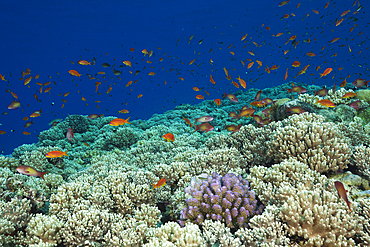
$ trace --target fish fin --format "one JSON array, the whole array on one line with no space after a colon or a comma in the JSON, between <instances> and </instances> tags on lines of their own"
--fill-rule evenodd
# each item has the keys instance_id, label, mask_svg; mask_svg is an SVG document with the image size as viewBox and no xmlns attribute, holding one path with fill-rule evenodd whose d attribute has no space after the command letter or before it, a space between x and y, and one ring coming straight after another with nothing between
<instances>
[{"instance_id":1,"label":"fish fin","mask_svg":"<svg viewBox=\"0 0 370 247\"><path fill-rule=\"evenodd\" d=\"M39 178L40 176L43 180L44 179L44 175L49 172L40 172L39 174Z\"/></svg>"}]
</instances>

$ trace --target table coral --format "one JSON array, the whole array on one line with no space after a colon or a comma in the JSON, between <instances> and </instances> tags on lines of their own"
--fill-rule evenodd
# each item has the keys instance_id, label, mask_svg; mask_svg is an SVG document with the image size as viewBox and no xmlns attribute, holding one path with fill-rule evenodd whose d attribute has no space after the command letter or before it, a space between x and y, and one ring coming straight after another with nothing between
<instances>
[{"instance_id":1,"label":"table coral","mask_svg":"<svg viewBox=\"0 0 370 247\"><path fill-rule=\"evenodd\" d=\"M248 182L235 174L229 173L222 177L218 173L213 173L211 177L206 174L202 174L201 177L196 177L191 181L191 185L184 191L193 197L186 201L188 206L182 210L180 218L180 224L184 225L186 220L201 225L205 219L211 219L224 222L229 228L240 227L246 227L250 217L257 214L260 214L262 210L262 206L257 207L257 200L254 191L250 190Z\"/></svg>"}]
</instances>

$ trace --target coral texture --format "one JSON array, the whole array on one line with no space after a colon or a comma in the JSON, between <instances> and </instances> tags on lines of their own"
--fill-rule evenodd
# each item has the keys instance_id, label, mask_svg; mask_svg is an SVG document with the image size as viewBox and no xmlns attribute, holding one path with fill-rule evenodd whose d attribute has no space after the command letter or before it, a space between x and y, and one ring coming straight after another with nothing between
<instances>
[{"instance_id":1,"label":"coral texture","mask_svg":"<svg viewBox=\"0 0 370 247\"><path fill-rule=\"evenodd\" d=\"M193 197L186 200L188 206L182 210L180 218L180 224L184 225L186 220L201 225L205 219L211 219L224 222L229 228L240 227L246 227L249 220L253 215L260 214L262 210L262 206L257 207L257 200L254 191L249 188L249 183L240 176L236 176L235 174L229 173L222 177L218 173L213 173L211 177L206 174L203 174L198 177L193 178L189 187L184 191Z\"/></svg>"}]
</instances>

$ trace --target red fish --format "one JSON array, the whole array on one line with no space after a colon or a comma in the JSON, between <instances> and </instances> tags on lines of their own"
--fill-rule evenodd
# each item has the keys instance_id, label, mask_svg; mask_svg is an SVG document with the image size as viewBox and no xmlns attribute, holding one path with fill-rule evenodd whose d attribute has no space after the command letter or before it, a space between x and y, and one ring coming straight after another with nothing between
<instances>
[{"instance_id":1,"label":"red fish","mask_svg":"<svg viewBox=\"0 0 370 247\"><path fill-rule=\"evenodd\" d=\"M173 143L175 139L173 134L172 133L168 133L162 136L162 137L168 142L172 141Z\"/></svg>"},{"instance_id":2,"label":"red fish","mask_svg":"<svg viewBox=\"0 0 370 247\"><path fill-rule=\"evenodd\" d=\"M161 179L157 182L158 183L154 185L153 183L153 189L152 190L156 189L154 188L159 188L166 185L166 179L163 178Z\"/></svg>"},{"instance_id":3,"label":"red fish","mask_svg":"<svg viewBox=\"0 0 370 247\"><path fill-rule=\"evenodd\" d=\"M357 78L359 79L357 79L351 83L358 88L363 87L363 86L368 87L367 85L369 81L365 81L365 79Z\"/></svg>"},{"instance_id":4,"label":"red fish","mask_svg":"<svg viewBox=\"0 0 370 247\"><path fill-rule=\"evenodd\" d=\"M76 76L80 77L82 75L75 70L70 70L68 71L72 76Z\"/></svg>"},{"instance_id":5,"label":"red fish","mask_svg":"<svg viewBox=\"0 0 370 247\"><path fill-rule=\"evenodd\" d=\"M361 104L361 100L357 100L357 101L352 102L349 106L353 108L358 110L360 108Z\"/></svg>"},{"instance_id":6,"label":"red fish","mask_svg":"<svg viewBox=\"0 0 370 247\"><path fill-rule=\"evenodd\" d=\"M319 91L315 91L315 95L314 96L318 95L323 97L327 95L328 94L328 90L325 88L320 89Z\"/></svg>"},{"instance_id":7,"label":"red fish","mask_svg":"<svg viewBox=\"0 0 370 247\"><path fill-rule=\"evenodd\" d=\"M276 101L275 101L270 98L265 98L261 100L263 104L267 105L266 106L271 104L275 104Z\"/></svg>"},{"instance_id":8,"label":"red fish","mask_svg":"<svg viewBox=\"0 0 370 247\"><path fill-rule=\"evenodd\" d=\"M203 116L199 118L195 118L195 122L205 123L208 122L212 121L214 118L215 117L209 116Z\"/></svg>"},{"instance_id":9,"label":"red fish","mask_svg":"<svg viewBox=\"0 0 370 247\"><path fill-rule=\"evenodd\" d=\"M41 172L30 166L26 165L23 165L16 168L16 170L21 174L31 176L38 177L42 177L40 178L44 179L44 175L48 172Z\"/></svg>"},{"instance_id":10,"label":"red fish","mask_svg":"<svg viewBox=\"0 0 370 247\"><path fill-rule=\"evenodd\" d=\"M68 128L67 130L66 137L69 141L73 141L72 138L74 138L73 128L72 130L72 128Z\"/></svg>"},{"instance_id":11,"label":"red fish","mask_svg":"<svg viewBox=\"0 0 370 247\"><path fill-rule=\"evenodd\" d=\"M183 119L187 125L188 124L191 128L192 126L192 125L189 119L184 117L183 118Z\"/></svg>"},{"instance_id":12,"label":"red fish","mask_svg":"<svg viewBox=\"0 0 370 247\"><path fill-rule=\"evenodd\" d=\"M215 99L214 101L218 107L221 103L221 99Z\"/></svg>"},{"instance_id":13,"label":"red fish","mask_svg":"<svg viewBox=\"0 0 370 247\"><path fill-rule=\"evenodd\" d=\"M335 187L338 193L338 196L344 200L347 204L347 205L351 213L352 211L350 205L351 205L351 201L350 203L347 197L347 193L346 195L347 190L345 190L343 183L339 182L341 181L336 181L334 182L335 186Z\"/></svg>"},{"instance_id":14,"label":"red fish","mask_svg":"<svg viewBox=\"0 0 370 247\"><path fill-rule=\"evenodd\" d=\"M224 97L228 98L231 102L238 102L238 100L235 95L230 93L231 94L226 94L226 92L223 93L225 94L221 97L226 98Z\"/></svg>"},{"instance_id":15,"label":"red fish","mask_svg":"<svg viewBox=\"0 0 370 247\"><path fill-rule=\"evenodd\" d=\"M344 94L343 97L344 98L349 98L357 96L357 93L352 92L348 92Z\"/></svg>"},{"instance_id":16,"label":"red fish","mask_svg":"<svg viewBox=\"0 0 370 247\"><path fill-rule=\"evenodd\" d=\"M288 93L297 92L298 94L305 93L308 91L304 88L300 86L295 86L289 89L287 89L288 91Z\"/></svg>"},{"instance_id":17,"label":"red fish","mask_svg":"<svg viewBox=\"0 0 370 247\"><path fill-rule=\"evenodd\" d=\"M320 78L329 74L332 70L332 68L327 68L321 75L320 73Z\"/></svg>"},{"instance_id":18,"label":"red fish","mask_svg":"<svg viewBox=\"0 0 370 247\"><path fill-rule=\"evenodd\" d=\"M212 126L208 123L203 123L199 125L193 125L195 126L195 130L194 132L198 130L206 132L214 130L214 127Z\"/></svg>"},{"instance_id":19,"label":"red fish","mask_svg":"<svg viewBox=\"0 0 370 247\"><path fill-rule=\"evenodd\" d=\"M262 90L259 90L256 94L255 99L253 100L258 101L259 100L262 93Z\"/></svg>"}]
</instances>

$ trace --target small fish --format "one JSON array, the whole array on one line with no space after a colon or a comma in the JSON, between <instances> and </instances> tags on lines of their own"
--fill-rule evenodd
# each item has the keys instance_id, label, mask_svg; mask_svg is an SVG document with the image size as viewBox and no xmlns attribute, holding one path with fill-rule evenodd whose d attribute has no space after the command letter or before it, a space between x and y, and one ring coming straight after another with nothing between
<instances>
[{"instance_id":1,"label":"small fish","mask_svg":"<svg viewBox=\"0 0 370 247\"><path fill-rule=\"evenodd\" d=\"M262 93L262 90L259 90L256 94L255 99L253 100L258 101L259 100Z\"/></svg>"},{"instance_id":2,"label":"small fish","mask_svg":"<svg viewBox=\"0 0 370 247\"><path fill-rule=\"evenodd\" d=\"M255 109L251 108L247 109L245 109L241 111L240 112L238 115L239 118L244 117L248 117L253 115L255 111Z\"/></svg>"},{"instance_id":3,"label":"small fish","mask_svg":"<svg viewBox=\"0 0 370 247\"><path fill-rule=\"evenodd\" d=\"M332 108L336 106L335 105L332 101L324 99L322 100L318 100L317 98L316 104L318 103L323 106Z\"/></svg>"},{"instance_id":4,"label":"small fish","mask_svg":"<svg viewBox=\"0 0 370 247\"><path fill-rule=\"evenodd\" d=\"M20 107L21 105L20 101L15 100L13 101L9 104L8 109L16 109Z\"/></svg>"},{"instance_id":5,"label":"small fish","mask_svg":"<svg viewBox=\"0 0 370 247\"><path fill-rule=\"evenodd\" d=\"M347 204L347 205L349 209L351 213L352 212L351 207L351 202L348 200L346 192L348 191L346 190L345 189L343 183L342 183L339 181L335 181L335 183L334 181L335 187L338 193L338 196L344 200Z\"/></svg>"},{"instance_id":6,"label":"small fish","mask_svg":"<svg viewBox=\"0 0 370 247\"><path fill-rule=\"evenodd\" d=\"M285 1L283 1L278 4L278 7L281 7L289 3L291 1L289 0Z\"/></svg>"},{"instance_id":7,"label":"small fish","mask_svg":"<svg viewBox=\"0 0 370 247\"><path fill-rule=\"evenodd\" d=\"M25 135L29 135L32 134L26 131L21 132Z\"/></svg>"},{"instance_id":8,"label":"small fish","mask_svg":"<svg viewBox=\"0 0 370 247\"><path fill-rule=\"evenodd\" d=\"M194 124L195 128L194 132L198 130L203 131L206 133L209 131L215 130L213 129L215 128L208 123L203 123L199 125L195 125Z\"/></svg>"},{"instance_id":9,"label":"small fish","mask_svg":"<svg viewBox=\"0 0 370 247\"><path fill-rule=\"evenodd\" d=\"M344 98L351 98L357 96L357 91L356 93L352 92L348 92L344 94L343 97Z\"/></svg>"},{"instance_id":10,"label":"small fish","mask_svg":"<svg viewBox=\"0 0 370 247\"><path fill-rule=\"evenodd\" d=\"M125 109L121 110L120 109L119 113L129 113L129 111Z\"/></svg>"},{"instance_id":11,"label":"small fish","mask_svg":"<svg viewBox=\"0 0 370 247\"><path fill-rule=\"evenodd\" d=\"M226 97L227 98L232 102L238 102L238 100L235 95L230 93L231 94L226 94L226 93L225 91L222 97L225 98Z\"/></svg>"},{"instance_id":12,"label":"small fish","mask_svg":"<svg viewBox=\"0 0 370 247\"><path fill-rule=\"evenodd\" d=\"M163 178L161 179L157 182L158 183L154 185L153 183L153 189L152 190L156 189L154 188L159 188L166 185L166 179Z\"/></svg>"},{"instance_id":13,"label":"small fish","mask_svg":"<svg viewBox=\"0 0 370 247\"><path fill-rule=\"evenodd\" d=\"M332 70L332 68L327 68L321 75L320 73L320 78L329 74Z\"/></svg>"},{"instance_id":14,"label":"small fish","mask_svg":"<svg viewBox=\"0 0 370 247\"><path fill-rule=\"evenodd\" d=\"M323 97L327 95L328 94L328 90L325 88L323 88L317 91L315 91L315 95L314 96L318 95Z\"/></svg>"},{"instance_id":15,"label":"small fish","mask_svg":"<svg viewBox=\"0 0 370 247\"><path fill-rule=\"evenodd\" d=\"M79 59L78 64L83 65L91 65L91 62L89 62L85 60L80 60Z\"/></svg>"},{"instance_id":16,"label":"small fish","mask_svg":"<svg viewBox=\"0 0 370 247\"><path fill-rule=\"evenodd\" d=\"M132 124L129 122L129 118L131 117L126 118L128 119L117 118L113 120L109 123L109 125L114 126L118 126L123 125L127 123L128 124Z\"/></svg>"},{"instance_id":17,"label":"small fish","mask_svg":"<svg viewBox=\"0 0 370 247\"><path fill-rule=\"evenodd\" d=\"M215 99L214 101L218 107L221 103L221 99Z\"/></svg>"},{"instance_id":18,"label":"small fish","mask_svg":"<svg viewBox=\"0 0 370 247\"><path fill-rule=\"evenodd\" d=\"M359 79L357 79L351 83L358 88L363 87L363 86L368 87L368 85L367 85L369 81L365 81L365 79L357 78Z\"/></svg>"},{"instance_id":19,"label":"small fish","mask_svg":"<svg viewBox=\"0 0 370 247\"><path fill-rule=\"evenodd\" d=\"M287 89L288 93L297 92L299 94L308 92L306 91L308 90L300 86L295 86L289 89Z\"/></svg>"},{"instance_id":20,"label":"small fish","mask_svg":"<svg viewBox=\"0 0 370 247\"><path fill-rule=\"evenodd\" d=\"M65 152L56 150L57 151L52 151L47 153L45 156L48 158L55 158L59 157L68 156L67 151L68 153L68 150L66 151Z\"/></svg>"},{"instance_id":21,"label":"small fish","mask_svg":"<svg viewBox=\"0 0 370 247\"><path fill-rule=\"evenodd\" d=\"M72 128L68 128L67 130L66 137L68 140L73 142L74 135L73 130Z\"/></svg>"},{"instance_id":22,"label":"small fish","mask_svg":"<svg viewBox=\"0 0 370 247\"><path fill-rule=\"evenodd\" d=\"M127 66L132 67L132 65L131 61L123 61L123 65L124 64Z\"/></svg>"},{"instance_id":23,"label":"small fish","mask_svg":"<svg viewBox=\"0 0 370 247\"><path fill-rule=\"evenodd\" d=\"M306 111L304 110L300 107L295 106L290 108L288 106L287 108L287 112L298 114L300 114Z\"/></svg>"},{"instance_id":24,"label":"small fish","mask_svg":"<svg viewBox=\"0 0 370 247\"><path fill-rule=\"evenodd\" d=\"M215 117L209 116L201 116L203 117L195 118L195 123L197 122L204 123L212 121L214 118Z\"/></svg>"},{"instance_id":25,"label":"small fish","mask_svg":"<svg viewBox=\"0 0 370 247\"><path fill-rule=\"evenodd\" d=\"M185 123L191 127L192 127L192 125L189 119L184 117L183 116L183 121L184 119Z\"/></svg>"},{"instance_id":26,"label":"small fish","mask_svg":"<svg viewBox=\"0 0 370 247\"><path fill-rule=\"evenodd\" d=\"M204 99L204 96L200 95L196 95L196 99Z\"/></svg>"},{"instance_id":27,"label":"small fish","mask_svg":"<svg viewBox=\"0 0 370 247\"><path fill-rule=\"evenodd\" d=\"M298 67L302 64L298 61L294 61L292 64L293 67Z\"/></svg>"},{"instance_id":28,"label":"small fish","mask_svg":"<svg viewBox=\"0 0 370 247\"><path fill-rule=\"evenodd\" d=\"M44 179L44 175L48 172L41 172L30 166L26 165L23 165L16 168L16 170L21 174L31 176L38 177L42 177L40 178Z\"/></svg>"},{"instance_id":29,"label":"small fish","mask_svg":"<svg viewBox=\"0 0 370 247\"><path fill-rule=\"evenodd\" d=\"M95 119L103 116L103 114L91 114L86 117L90 119Z\"/></svg>"},{"instance_id":30,"label":"small fish","mask_svg":"<svg viewBox=\"0 0 370 247\"><path fill-rule=\"evenodd\" d=\"M240 85L245 89L246 89L246 83L244 79L240 78L240 76L237 78L236 78L239 82Z\"/></svg>"},{"instance_id":31,"label":"small fish","mask_svg":"<svg viewBox=\"0 0 370 247\"><path fill-rule=\"evenodd\" d=\"M175 140L175 138L173 134L172 133L168 133L162 136L167 142L173 141L172 142L176 141Z\"/></svg>"},{"instance_id":32,"label":"small fish","mask_svg":"<svg viewBox=\"0 0 370 247\"><path fill-rule=\"evenodd\" d=\"M275 104L276 101L275 101L270 98L265 98L260 101L265 105L265 106L273 104Z\"/></svg>"},{"instance_id":33,"label":"small fish","mask_svg":"<svg viewBox=\"0 0 370 247\"><path fill-rule=\"evenodd\" d=\"M72 76L76 76L80 77L82 75L75 70L70 70L68 71Z\"/></svg>"},{"instance_id":34,"label":"small fish","mask_svg":"<svg viewBox=\"0 0 370 247\"><path fill-rule=\"evenodd\" d=\"M238 132L242 126L242 124L236 125L226 125L225 123L225 127L224 129L228 130L226 131L230 131L233 133L231 134Z\"/></svg>"},{"instance_id":35,"label":"small fish","mask_svg":"<svg viewBox=\"0 0 370 247\"><path fill-rule=\"evenodd\" d=\"M357 101L352 102L349 106L353 108L358 110L359 108L360 110L361 103L362 105L361 100L357 100Z\"/></svg>"}]
</instances>

